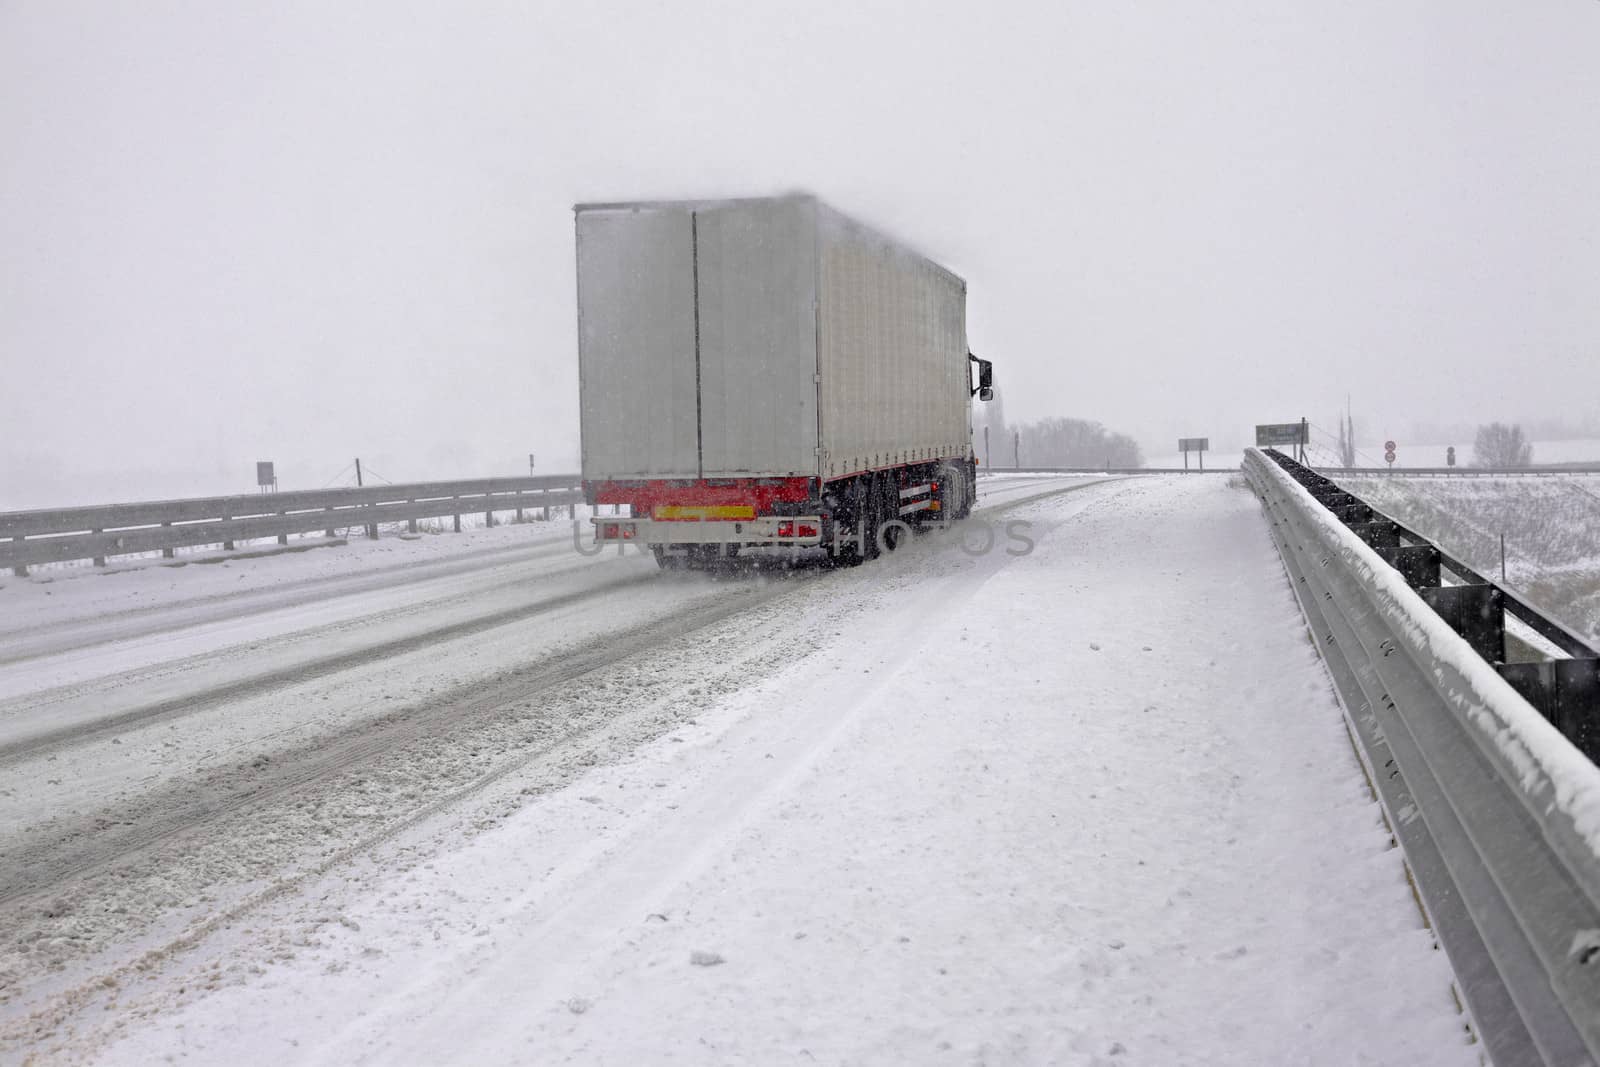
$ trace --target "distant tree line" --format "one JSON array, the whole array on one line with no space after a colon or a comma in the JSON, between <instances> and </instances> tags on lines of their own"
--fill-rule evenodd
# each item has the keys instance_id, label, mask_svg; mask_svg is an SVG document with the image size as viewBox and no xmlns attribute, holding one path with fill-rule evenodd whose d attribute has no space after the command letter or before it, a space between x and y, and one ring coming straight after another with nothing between
<instances>
[{"instance_id":1,"label":"distant tree line","mask_svg":"<svg viewBox=\"0 0 1600 1067\"><path fill-rule=\"evenodd\" d=\"M1142 450L1130 436L1109 431L1102 423L1084 419L1056 416L1019 424L1009 424L1005 419L1002 399L997 389L994 400L978 404L974 417L974 444L981 463L999 468L1015 466L1018 461L1025 467L1137 467L1143 464ZM987 428L987 452L984 432Z\"/></svg>"}]
</instances>

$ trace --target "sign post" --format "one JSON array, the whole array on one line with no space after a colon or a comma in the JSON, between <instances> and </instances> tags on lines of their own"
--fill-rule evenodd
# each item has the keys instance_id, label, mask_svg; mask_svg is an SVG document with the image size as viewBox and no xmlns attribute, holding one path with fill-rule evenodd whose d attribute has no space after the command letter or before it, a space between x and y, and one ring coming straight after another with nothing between
<instances>
[{"instance_id":1,"label":"sign post","mask_svg":"<svg viewBox=\"0 0 1600 1067\"><path fill-rule=\"evenodd\" d=\"M1308 443L1308 424L1303 418L1301 421L1287 424L1259 424L1255 427L1257 448L1273 448L1283 445L1293 446L1297 450L1296 455L1300 462L1304 462L1304 448Z\"/></svg>"},{"instance_id":2,"label":"sign post","mask_svg":"<svg viewBox=\"0 0 1600 1067\"><path fill-rule=\"evenodd\" d=\"M1188 456L1191 451L1198 452L1199 470L1204 471L1203 458L1204 452L1209 450L1209 438L1179 438L1179 449L1184 455L1184 469L1189 470Z\"/></svg>"}]
</instances>

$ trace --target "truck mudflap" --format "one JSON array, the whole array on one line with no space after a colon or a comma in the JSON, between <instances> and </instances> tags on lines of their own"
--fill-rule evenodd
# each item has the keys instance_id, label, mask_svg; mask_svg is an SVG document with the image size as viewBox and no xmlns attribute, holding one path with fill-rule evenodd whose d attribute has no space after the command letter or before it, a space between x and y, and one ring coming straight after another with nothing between
<instances>
[{"instance_id":1,"label":"truck mudflap","mask_svg":"<svg viewBox=\"0 0 1600 1067\"><path fill-rule=\"evenodd\" d=\"M815 546L823 543L823 518L818 515L801 516L771 516L737 520L684 519L662 520L644 517L593 516L596 544L633 543L644 545L762 545Z\"/></svg>"}]
</instances>

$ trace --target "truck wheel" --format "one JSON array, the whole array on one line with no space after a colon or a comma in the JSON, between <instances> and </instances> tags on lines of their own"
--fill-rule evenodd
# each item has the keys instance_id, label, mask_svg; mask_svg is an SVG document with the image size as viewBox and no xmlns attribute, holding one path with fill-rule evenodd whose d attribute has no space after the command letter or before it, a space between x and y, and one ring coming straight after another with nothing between
<instances>
[{"instance_id":1,"label":"truck wheel","mask_svg":"<svg viewBox=\"0 0 1600 1067\"><path fill-rule=\"evenodd\" d=\"M665 571L681 570L685 561L683 556L668 552L662 545L652 545L651 550L659 568Z\"/></svg>"},{"instance_id":2,"label":"truck wheel","mask_svg":"<svg viewBox=\"0 0 1600 1067\"><path fill-rule=\"evenodd\" d=\"M897 479L886 475L880 482L880 491L877 496L879 507L879 516L874 529L874 547L881 553L894 553L911 533L910 525L899 517L899 503L900 499Z\"/></svg>"},{"instance_id":3,"label":"truck wheel","mask_svg":"<svg viewBox=\"0 0 1600 1067\"><path fill-rule=\"evenodd\" d=\"M876 556L876 546L873 540L875 503L871 476L855 479L838 502L843 505L835 514L834 544L830 546L830 563L837 567L855 567Z\"/></svg>"},{"instance_id":4,"label":"truck wheel","mask_svg":"<svg viewBox=\"0 0 1600 1067\"><path fill-rule=\"evenodd\" d=\"M878 542L878 532L885 519L883 503L885 480L880 476L875 475L870 477L863 487L864 505L861 510L864 542L862 553L864 560L876 560L880 555L880 548Z\"/></svg>"},{"instance_id":5,"label":"truck wheel","mask_svg":"<svg viewBox=\"0 0 1600 1067\"><path fill-rule=\"evenodd\" d=\"M957 478L955 483L959 488L960 501L955 511L954 517L959 520L967 518L971 514L976 498L976 475L974 466L964 464L956 469Z\"/></svg>"}]
</instances>

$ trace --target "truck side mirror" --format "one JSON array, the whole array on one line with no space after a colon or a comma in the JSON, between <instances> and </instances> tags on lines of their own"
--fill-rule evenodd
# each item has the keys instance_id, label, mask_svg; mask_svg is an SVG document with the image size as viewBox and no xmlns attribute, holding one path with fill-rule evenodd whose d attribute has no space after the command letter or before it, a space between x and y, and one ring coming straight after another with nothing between
<instances>
[{"instance_id":1,"label":"truck side mirror","mask_svg":"<svg viewBox=\"0 0 1600 1067\"><path fill-rule=\"evenodd\" d=\"M981 401L987 401L993 399L993 371L992 362L978 358L969 352L969 362L977 364L978 370L978 385L972 391Z\"/></svg>"}]
</instances>

